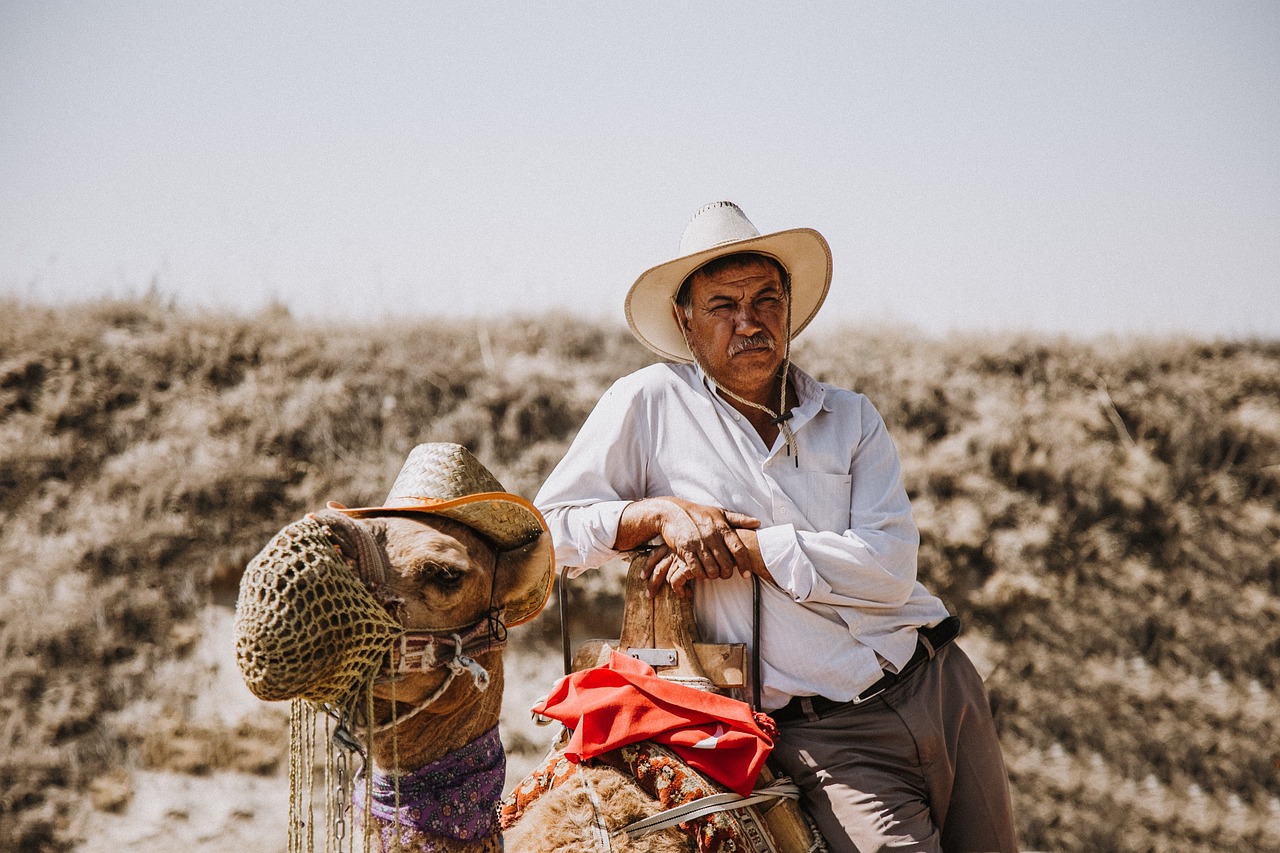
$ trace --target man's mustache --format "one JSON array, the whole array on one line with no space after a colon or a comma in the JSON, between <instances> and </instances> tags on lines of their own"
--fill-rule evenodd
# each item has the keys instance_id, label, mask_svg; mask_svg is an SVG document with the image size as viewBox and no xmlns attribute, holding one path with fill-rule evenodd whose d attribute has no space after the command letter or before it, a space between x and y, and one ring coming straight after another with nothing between
<instances>
[{"instance_id":1,"label":"man's mustache","mask_svg":"<svg viewBox=\"0 0 1280 853\"><path fill-rule=\"evenodd\" d=\"M731 357L748 350L763 348L773 351L777 348L774 341L767 332L763 332L731 342L727 354Z\"/></svg>"}]
</instances>

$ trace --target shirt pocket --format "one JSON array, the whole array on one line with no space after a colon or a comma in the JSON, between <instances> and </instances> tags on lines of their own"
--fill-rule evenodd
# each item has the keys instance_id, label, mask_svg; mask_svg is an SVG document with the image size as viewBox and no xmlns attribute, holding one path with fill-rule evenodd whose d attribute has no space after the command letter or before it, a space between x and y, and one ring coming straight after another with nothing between
<instances>
[{"instance_id":1,"label":"shirt pocket","mask_svg":"<svg viewBox=\"0 0 1280 853\"><path fill-rule=\"evenodd\" d=\"M779 484L802 518L794 520L799 528L815 531L829 531L841 533L850 528L852 475L817 472L792 469L784 475L786 481Z\"/></svg>"}]
</instances>

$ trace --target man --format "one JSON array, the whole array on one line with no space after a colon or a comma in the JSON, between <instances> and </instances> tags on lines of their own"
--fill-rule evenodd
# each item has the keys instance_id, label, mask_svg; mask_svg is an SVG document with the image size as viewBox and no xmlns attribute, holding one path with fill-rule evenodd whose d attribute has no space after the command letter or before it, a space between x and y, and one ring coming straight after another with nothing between
<instances>
[{"instance_id":1,"label":"man","mask_svg":"<svg viewBox=\"0 0 1280 853\"><path fill-rule=\"evenodd\" d=\"M864 396L818 382L789 363L789 340L809 323L825 298L831 278L831 250L818 232L800 228L761 236L738 207L722 201L699 209L682 236L680 257L642 273L625 299L628 324L641 343L675 363L652 365L617 381L602 398L535 501L547 519L560 564L593 567L620 552L657 540L646 568L652 593L665 582L684 595L696 586L694 605L702 635L711 642L752 642L752 575L760 579L761 704L780 724L773 759L804 791L805 803L833 850L1015 850L1007 777L982 681L953 639L959 624L915 578L918 539L894 446L878 413Z\"/></svg>"}]
</instances>

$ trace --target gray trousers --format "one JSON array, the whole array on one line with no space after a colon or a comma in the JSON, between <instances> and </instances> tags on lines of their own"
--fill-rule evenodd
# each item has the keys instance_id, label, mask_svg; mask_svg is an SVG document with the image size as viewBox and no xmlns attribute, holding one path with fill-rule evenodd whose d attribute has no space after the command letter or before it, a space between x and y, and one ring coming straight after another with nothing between
<instances>
[{"instance_id":1,"label":"gray trousers","mask_svg":"<svg viewBox=\"0 0 1280 853\"><path fill-rule=\"evenodd\" d=\"M940 650L934 659L876 698L818 720L799 720L782 724L770 763L801 786L806 806L833 851L872 853L883 850L964 853L1017 851L1007 775L983 682L966 655L953 643Z\"/></svg>"}]
</instances>

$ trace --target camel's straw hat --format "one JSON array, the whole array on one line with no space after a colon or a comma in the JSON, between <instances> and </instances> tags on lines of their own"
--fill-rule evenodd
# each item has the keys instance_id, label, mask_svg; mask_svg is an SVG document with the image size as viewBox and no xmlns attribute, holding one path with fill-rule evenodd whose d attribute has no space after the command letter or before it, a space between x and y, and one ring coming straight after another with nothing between
<instances>
[{"instance_id":1,"label":"camel's straw hat","mask_svg":"<svg viewBox=\"0 0 1280 853\"><path fill-rule=\"evenodd\" d=\"M404 513L420 513L446 517L465 524L485 537L498 551L496 582L508 625L518 625L539 613L549 597L554 570L554 555L544 519L530 501L505 491L497 479L463 446L450 443L425 443L412 448L383 505L353 508L330 502L329 508L355 518Z\"/></svg>"},{"instance_id":2,"label":"camel's straw hat","mask_svg":"<svg viewBox=\"0 0 1280 853\"><path fill-rule=\"evenodd\" d=\"M674 316L673 300L682 283L699 268L721 256L743 252L763 254L777 260L788 273L791 280L791 337L798 335L815 316L826 296L832 276L832 256L826 240L815 230L806 228L792 229L761 235L738 206L727 200L706 205L697 210L683 232L677 258L649 269L636 280L626 296L625 308L628 324L639 341L660 356L679 362L692 362L692 355Z\"/></svg>"}]
</instances>

